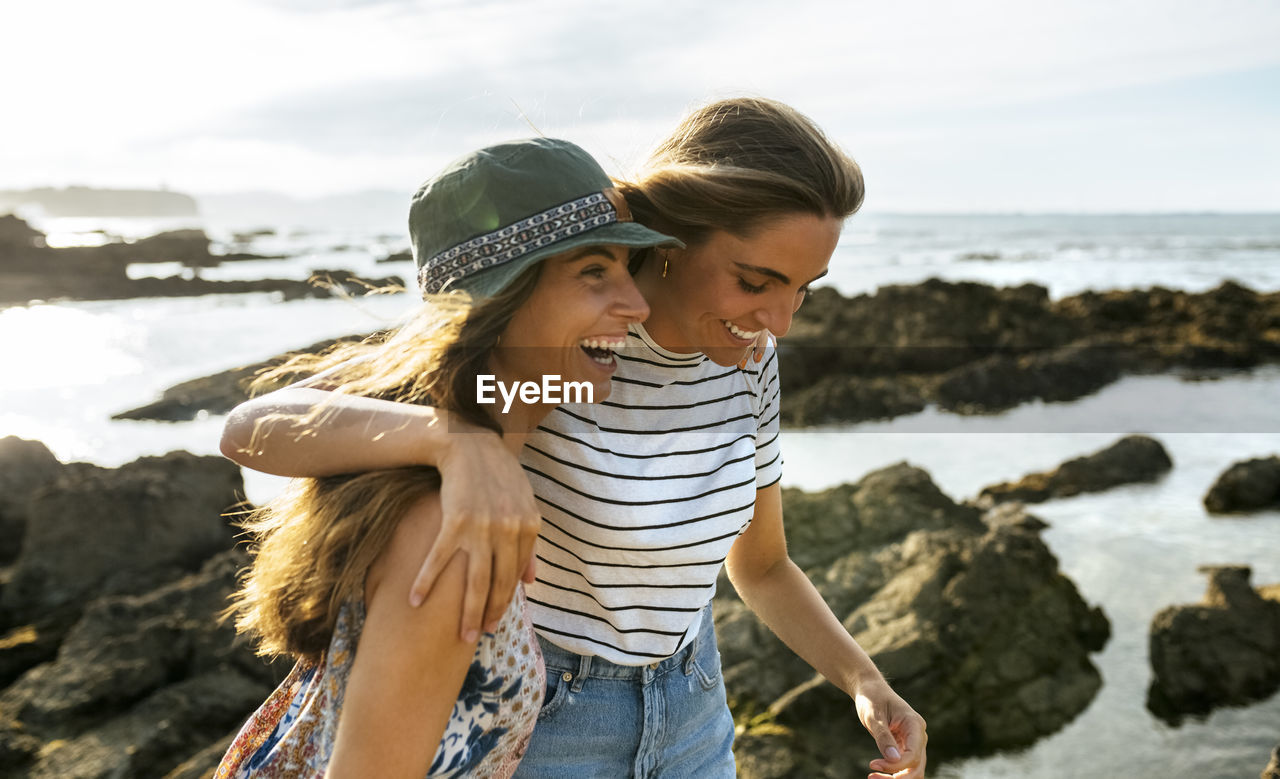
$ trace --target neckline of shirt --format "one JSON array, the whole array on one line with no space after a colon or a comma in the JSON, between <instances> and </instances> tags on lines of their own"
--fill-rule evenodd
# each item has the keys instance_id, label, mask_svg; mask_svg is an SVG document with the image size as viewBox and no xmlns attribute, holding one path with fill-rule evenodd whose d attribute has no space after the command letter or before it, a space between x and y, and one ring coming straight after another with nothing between
<instances>
[{"instance_id":1,"label":"neckline of shirt","mask_svg":"<svg viewBox=\"0 0 1280 779\"><path fill-rule=\"evenodd\" d=\"M634 323L631 327L633 333L639 337L644 345L657 356L673 363L686 365L700 363L707 359L705 354L701 352L681 353L669 350L656 343L641 323Z\"/></svg>"}]
</instances>

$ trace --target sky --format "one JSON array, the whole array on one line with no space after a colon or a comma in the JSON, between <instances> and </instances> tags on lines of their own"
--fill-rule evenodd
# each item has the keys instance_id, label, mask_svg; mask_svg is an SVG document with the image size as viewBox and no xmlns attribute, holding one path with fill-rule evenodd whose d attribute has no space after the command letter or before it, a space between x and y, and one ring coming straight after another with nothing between
<instances>
[{"instance_id":1,"label":"sky","mask_svg":"<svg viewBox=\"0 0 1280 779\"><path fill-rule=\"evenodd\" d=\"M8 34L0 53L7 107L0 131L0 189L39 186L165 187L195 194L269 190L304 198L373 189L409 192L453 157L487 143L539 133L573 139L595 154L612 174L626 175L688 108L718 97L751 93L785 100L810 116L864 167L870 212L1053 212L1280 211L1280 4L1270 0L1073 0L848 1L618 2L607 0L112 0L27 0L5 4L0 20Z\"/></svg>"}]
</instances>

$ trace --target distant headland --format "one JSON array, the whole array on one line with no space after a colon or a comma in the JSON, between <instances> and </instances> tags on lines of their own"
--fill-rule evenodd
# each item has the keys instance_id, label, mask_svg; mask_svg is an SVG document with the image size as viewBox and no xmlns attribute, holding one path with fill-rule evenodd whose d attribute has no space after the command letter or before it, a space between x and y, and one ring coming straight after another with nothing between
<instances>
[{"instance_id":1,"label":"distant headland","mask_svg":"<svg viewBox=\"0 0 1280 779\"><path fill-rule=\"evenodd\" d=\"M0 213L37 208L47 217L179 217L200 215L196 199L188 194L164 190L124 189L108 189L74 186L65 188L45 187L21 190L0 190Z\"/></svg>"}]
</instances>

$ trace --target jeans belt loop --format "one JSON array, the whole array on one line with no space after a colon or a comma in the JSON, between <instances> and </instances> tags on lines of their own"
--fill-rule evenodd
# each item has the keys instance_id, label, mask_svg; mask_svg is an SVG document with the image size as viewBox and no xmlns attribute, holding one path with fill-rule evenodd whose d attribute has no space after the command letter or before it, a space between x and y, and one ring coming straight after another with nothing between
<instances>
[{"instance_id":1,"label":"jeans belt loop","mask_svg":"<svg viewBox=\"0 0 1280 779\"><path fill-rule=\"evenodd\" d=\"M684 666L684 673L686 676L693 673L695 662L702 636L702 630L700 629L687 649L687 654ZM704 614L704 620L707 615Z\"/></svg>"},{"instance_id":2,"label":"jeans belt loop","mask_svg":"<svg viewBox=\"0 0 1280 779\"><path fill-rule=\"evenodd\" d=\"M590 672L592 656L584 655L579 655L579 661L578 672L570 687L571 691L576 693L580 693L586 678Z\"/></svg>"}]
</instances>

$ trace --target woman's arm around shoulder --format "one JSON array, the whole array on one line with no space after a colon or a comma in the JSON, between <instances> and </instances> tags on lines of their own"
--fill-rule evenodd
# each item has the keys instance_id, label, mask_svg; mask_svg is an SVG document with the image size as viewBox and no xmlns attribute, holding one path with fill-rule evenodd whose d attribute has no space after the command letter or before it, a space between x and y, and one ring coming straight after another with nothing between
<instances>
[{"instance_id":1,"label":"woman's arm around shoulder","mask_svg":"<svg viewBox=\"0 0 1280 779\"><path fill-rule=\"evenodd\" d=\"M430 592L443 567L460 552L465 556L467 586L458 633L466 638L496 623L511 600L517 580L533 581L532 553L542 518L522 467L496 433L470 425L444 410L372 398L336 394L315 386L293 385L242 403L229 414L222 437L222 453L242 466L277 475L314 477L415 465L432 465L441 471L444 527L439 540L419 563L419 572L401 595L414 604ZM318 415L312 413L323 404L325 410Z\"/></svg>"},{"instance_id":2,"label":"woman's arm around shoulder","mask_svg":"<svg viewBox=\"0 0 1280 779\"><path fill-rule=\"evenodd\" d=\"M423 777L428 773L475 651L475 642L462 641L454 628L459 617L464 580L461 560L456 558L446 566L431 593L417 610L402 596L416 575L420 561L435 542L440 528L439 495L433 494L416 503L404 516L387 546L370 571L365 587L366 617L348 682L328 777Z\"/></svg>"},{"instance_id":3,"label":"woman's arm around shoulder","mask_svg":"<svg viewBox=\"0 0 1280 779\"><path fill-rule=\"evenodd\" d=\"M733 545L727 560L729 575L741 598L790 649L852 698L860 720L874 738L884 758L871 761L872 777L894 776L903 779L922 779L925 773L925 722L887 683L865 651L858 645L831 611L814 586L787 554L779 483L758 491L752 523Z\"/></svg>"}]
</instances>

